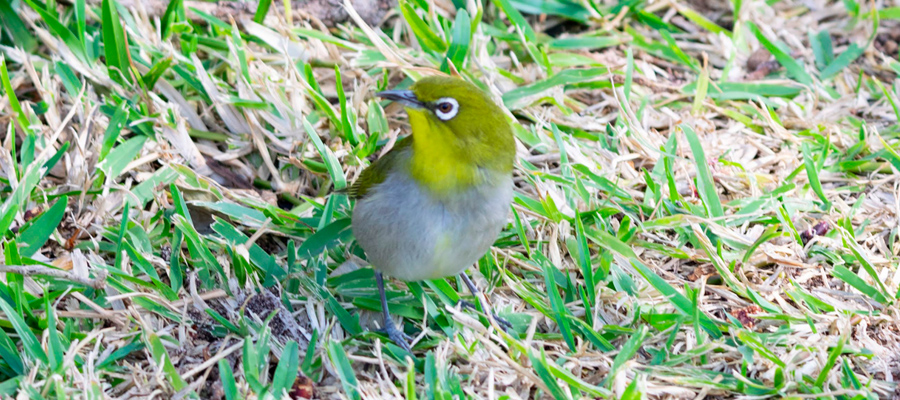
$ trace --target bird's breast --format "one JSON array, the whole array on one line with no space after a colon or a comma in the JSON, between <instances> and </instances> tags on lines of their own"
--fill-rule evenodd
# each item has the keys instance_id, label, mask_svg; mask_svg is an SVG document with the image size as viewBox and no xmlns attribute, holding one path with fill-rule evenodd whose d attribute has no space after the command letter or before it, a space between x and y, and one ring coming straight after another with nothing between
<instances>
[{"instance_id":1,"label":"bird's breast","mask_svg":"<svg viewBox=\"0 0 900 400\"><path fill-rule=\"evenodd\" d=\"M417 184L407 174L392 174L365 198L357 202L353 215L353 231L360 246L365 250L371 264L377 269L396 278L409 281L438 278L457 274L471 265L489 249L506 223L509 206L512 196L512 186L511 177L503 176L492 177L484 183L458 193L437 197L433 193Z\"/></svg>"}]
</instances>

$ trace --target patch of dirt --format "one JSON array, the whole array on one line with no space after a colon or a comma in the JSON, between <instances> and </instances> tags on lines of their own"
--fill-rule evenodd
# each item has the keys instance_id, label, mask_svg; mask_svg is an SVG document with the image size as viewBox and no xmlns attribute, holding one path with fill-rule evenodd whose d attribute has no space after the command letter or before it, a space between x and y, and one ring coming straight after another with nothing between
<instances>
[{"instance_id":1,"label":"patch of dirt","mask_svg":"<svg viewBox=\"0 0 900 400\"><path fill-rule=\"evenodd\" d=\"M697 281L705 277L718 275L716 268L711 264L708 264L696 267L688 276L687 279L691 281Z\"/></svg>"},{"instance_id":2,"label":"patch of dirt","mask_svg":"<svg viewBox=\"0 0 900 400\"><path fill-rule=\"evenodd\" d=\"M893 21L882 21L879 29L879 33L876 34L873 44L876 50L880 51L886 55L895 59L898 59L898 50L900 50L900 23Z\"/></svg>"},{"instance_id":3,"label":"patch of dirt","mask_svg":"<svg viewBox=\"0 0 900 400\"><path fill-rule=\"evenodd\" d=\"M763 310L760 306L756 305L752 305L746 307L732 310L730 314L740 321L743 326L751 330L757 323L759 321L751 316L758 314L763 312Z\"/></svg>"}]
</instances>

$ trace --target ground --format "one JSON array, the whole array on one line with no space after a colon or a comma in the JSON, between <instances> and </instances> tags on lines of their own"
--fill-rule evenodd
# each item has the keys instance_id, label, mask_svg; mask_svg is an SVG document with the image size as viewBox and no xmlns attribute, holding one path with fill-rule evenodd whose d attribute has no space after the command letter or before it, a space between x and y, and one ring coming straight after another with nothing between
<instances>
[{"instance_id":1,"label":"ground","mask_svg":"<svg viewBox=\"0 0 900 400\"><path fill-rule=\"evenodd\" d=\"M315 1L316 11L304 3L26 1L0 2L0 139L0 232L5 280L0 287L0 394L20 398L489 398L899 398L900 348L898 215L900 211L900 108L897 87L900 10L878 1L645 1L405 0L389 10L381 1ZM373 275L348 226L352 201L339 192L410 129L402 109L372 96L377 90L406 87L420 77L443 73L460 76L487 91L504 107L517 138L516 195L506 227L490 252L469 270L495 311L514 326L504 333L479 310L459 309L458 299L476 303L457 279L388 284L391 311L416 342L410 355L375 331L382 324Z\"/></svg>"}]
</instances>

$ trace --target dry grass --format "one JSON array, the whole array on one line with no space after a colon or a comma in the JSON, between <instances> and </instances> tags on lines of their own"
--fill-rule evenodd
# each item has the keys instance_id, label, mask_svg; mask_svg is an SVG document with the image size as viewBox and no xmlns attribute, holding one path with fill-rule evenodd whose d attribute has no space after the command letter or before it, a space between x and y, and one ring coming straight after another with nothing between
<instances>
[{"instance_id":1,"label":"dry grass","mask_svg":"<svg viewBox=\"0 0 900 400\"><path fill-rule=\"evenodd\" d=\"M284 393L290 398L510 398L897 398L900 363L898 220L900 201L897 74L900 10L877 2L759 2L546 3L541 16L527 0L467 1L406 1L375 28L348 9L352 21L329 28L297 7L286 14L282 3L273 4L262 24L241 13L234 22L187 11L134 1L131 8L76 2L55 7L56 15L37 5L1 6L4 97L0 98L3 149L0 153L0 222L6 279L1 288L0 393L19 398L265 398ZM515 201L507 231L472 271L498 313L516 326L509 334L495 329L482 314L456 308L456 280L390 285L391 308L418 342L411 356L371 331L381 322L372 276L347 227L351 201L333 193L409 131L403 111L371 97L376 89L400 86L443 69L480 84L506 106L519 138Z\"/></svg>"}]
</instances>

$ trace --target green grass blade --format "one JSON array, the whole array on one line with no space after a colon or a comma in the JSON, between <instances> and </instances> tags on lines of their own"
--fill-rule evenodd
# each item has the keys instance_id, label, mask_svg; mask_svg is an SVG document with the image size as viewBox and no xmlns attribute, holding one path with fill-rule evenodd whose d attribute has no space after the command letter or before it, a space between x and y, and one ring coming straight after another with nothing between
<instances>
[{"instance_id":1,"label":"green grass blade","mask_svg":"<svg viewBox=\"0 0 900 400\"><path fill-rule=\"evenodd\" d=\"M789 55L787 51L783 50L783 44L777 43L772 41L765 36L755 24L751 22L746 22L749 29L759 41L776 59L787 71L789 75L802 84L809 85L813 85L813 79L806 71L803 65Z\"/></svg>"},{"instance_id":2,"label":"green grass blade","mask_svg":"<svg viewBox=\"0 0 900 400\"><path fill-rule=\"evenodd\" d=\"M820 76L821 79L827 79L836 75L841 71L845 69L865 52L865 48L859 46L854 43L849 46L847 50L842 53L831 62L821 71Z\"/></svg>"},{"instance_id":3,"label":"green grass blade","mask_svg":"<svg viewBox=\"0 0 900 400\"><path fill-rule=\"evenodd\" d=\"M708 69L704 69L701 73L697 81L696 91L692 108L692 114L698 115L701 112L703 107L703 103L706 98L708 88L709 80L709 73Z\"/></svg>"},{"instance_id":4,"label":"green grass blade","mask_svg":"<svg viewBox=\"0 0 900 400\"><path fill-rule=\"evenodd\" d=\"M829 388L823 386L838 358L842 352L847 339L846 331L840 338L836 346L831 351L826 362L818 376L815 382L815 387L821 387L826 390Z\"/></svg>"},{"instance_id":5,"label":"green grass blade","mask_svg":"<svg viewBox=\"0 0 900 400\"><path fill-rule=\"evenodd\" d=\"M162 371L168 379L167 383L171 384L174 390L179 391L188 386L172 363L171 358L165 348L160 337L155 333L148 333L145 338L148 342L148 346L155 362L161 363ZM195 395L190 397L195 397Z\"/></svg>"},{"instance_id":6,"label":"green grass blade","mask_svg":"<svg viewBox=\"0 0 900 400\"><path fill-rule=\"evenodd\" d=\"M422 47L434 53L443 53L447 50L447 46L443 39L437 35L434 31L416 12L412 5L407 1L402 1L400 5L400 11Z\"/></svg>"},{"instance_id":7,"label":"green grass blade","mask_svg":"<svg viewBox=\"0 0 900 400\"><path fill-rule=\"evenodd\" d=\"M503 94L502 98L505 105L511 110L519 109L527 105L529 98L536 96L556 87L570 84L595 80L604 77L609 73L609 69L601 67L601 68L578 69L578 70L571 69L562 71L544 80L538 81L529 85L519 87Z\"/></svg>"},{"instance_id":8,"label":"green grass blade","mask_svg":"<svg viewBox=\"0 0 900 400\"><path fill-rule=\"evenodd\" d=\"M549 297L551 306L554 311L554 318L559 328L560 332L571 350L576 352L576 348L568 318L569 313L565 306L561 297L559 294L554 272L552 265L544 265L544 273L545 283Z\"/></svg>"},{"instance_id":9,"label":"green grass blade","mask_svg":"<svg viewBox=\"0 0 900 400\"><path fill-rule=\"evenodd\" d=\"M542 350L540 358L536 357L530 350L528 354L531 364L539 378L542 380L549 390L554 399L564 400L565 399L571 399L571 396L560 387L555 377L551 373L548 367L549 363L545 354Z\"/></svg>"},{"instance_id":10,"label":"green grass blade","mask_svg":"<svg viewBox=\"0 0 900 400\"><path fill-rule=\"evenodd\" d=\"M12 39L15 46L21 48L27 52L32 52L38 44L38 42L28 29L24 21L19 16L16 11L12 8L11 1L7 0L0 0L0 28L5 29Z\"/></svg>"},{"instance_id":11,"label":"green grass blade","mask_svg":"<svg viewBox=\"0 0 900 400\"><path fill-rule=\"evenodd\" d=\"M817 67L821 70L834 61L833 44L830 34L827 30L823 30L816 34L814 36L812 31L808 32L809 39L816 62Z\"/></svg>"},{"instance_id":12,"label":"green grass blade","mask_svg":"<svg viewBox=\"0 0 900 400\"><path fill-rule=\"evenodd\" d=\"M628 340L622 347L614 359L607 378L607 382L610 384L627 361L631 360L637 353L640 349L648 334L649 330L648 325L642 325Z\"/></svg>"},{"instance_id":13,"label":"green grass blade","mask_svg":"<svg viewBox=\"0 0 900 400\"><path fill-rule=\"evenodd\" d=\"M84 43L80 40L78 36L67 28L64 24L60 22L54 14L49 12L46 8L41 5L34 2L34 0L24 0L30 7L39 14L48 27L51 32L62 40L69 49L82 61L90 64Z\"/></svg>"},{"instance_id":14,"label":"green grass blade","mask_svg":"<svg viewBox=\"0 0 900 400\"><path fill-rule=\"evenodd\" d=\"M265 17L268 13L272 0L263 0L258 3L257 9L252 20L257 23L263 23Z\"/></svg>"},{"instance_id":15,"label":"green grass blade","mask_svg":"<svg viewBox=\"0 0 900 400\"><path fill-rule=\"evenodd\" d=\"M34 360L46 364L50 362L39 341L22 317L22 313L14 308L2 297L0 297L0 307L10 323L18 335L25 353Z\"/></svg>"},{"instance_id":16,"label":"green grass blade","mask_svg":"<svg viewBox=\"0 0 900 400\"><path fill-rule=\"evenodd\" d=\"M785 362L774 352L770 348L771 344L766 344L759 340L759 335L745 330L738 330L736 336L746 345L762 356L781 368L785 368L786 366Z\"/></svg>"},{"instance_id":17,"label":"green grass blade","mask_svg":"<svg viewBox=\"0 0 900 400\"><path fill-rule=\"evenodd\" d=\"M361 396L358 390L359 384L354 371L346 354L342 345L336 341L330 340L327 344L327 351L328 357L331 362L344 390L344 394L351 400L361 400Z\"/></svg>"},{"instance_id":18,"label":"green grass blade","mask_svg":"<svg viewBox=\"0 0 900 400\"><path fill-rule=\"evenodd\" d=\"M128 52L129 51L117 10L115 4L110 0L103 0L101 5L102 13L102 34L107 65L110 77L122 83L132 82L131 69Z\"/></svg>"},{"instance_id":19,"label":"green grass blade","mask_svg":"<svg viewBox=\"0 0 900 400\"><path fill-rule=\"evenodd\" d=\"M306 118L302 123L308 137L310 138L323 161L324 161L330 177L334 183L335 190L345 189L347 185L346 180L343 174L343 170L340 163L330 148L326 147L319 137L318 134Z\"/></svg>"},{"instance_id":20,"label":"green grass blade","mask_svg":"<svg viewBox=\"0 0 900 400\"><path fill-rule=\"evenodd\" d=\"M10 80L5 57L0 54L0 80L6 96L9 102L10 107L14 113L16 121L21 129L25 132L30 132L31 125L23 111L12 87Z\"/></svg>"},{"instance_id":21,"label":"green grass blade","mask_svg":"<svg viewBox=\"0 0 900 400\"><path fill-rule=\"evenodd\" d=\"M467 10L458 10L451 32L451 42L444 62L446 67L446 59L453 63L457 70L462 70L469 52L469 48L472 34L471 21Z\"/></svg>"},{"instance_id":22,"label":"green grass blade","mask_svg":"<svg viewBox=\"0 0 900 400\"><path fill-rule=\"evenodd\" d=\"M272 389L272 393L277 397L281 397L288 392L296 379L300 360L298 346L295 341L290 341L283 350L274 374Z\"/></svg>"},{"instance_id":23,"label":"green grass blade","mask_svg":"<svg viewBox=\"0 0 900 400\"><path fill-rule=\"evenodd\" d=\"M826 196L823 188L820 182L819 175L819 169L817 164L813 158L808 142L803 142L801 148L805 167L810 185L816 194L824 204L825 209L830 208L831 203Z\"/></svg>"},{"instance_id":24,"label":"green grass blade","mask_svg":"<svg viewBox=\"0 0 900 400\"><path fill-rule=\"evenodd\" d=\"M46 242L50 237L62 220L65 213L68 201L68 196L63 196L49 209L38 217L34 221L29 227L20 233L18 240L26 245L24 248L20 249L21 255L25 257L32 257Z\"/></svg>"},{"instance_id":25,"label":"green grass blade","mask_svg":"<svg viewBox=\"0 0 900 400\"><path fill-rule=\"evenodd\" d=\"M496 6L502 10L504 14L506 14L511 23L515 26L517 30L521 31L524 36L525 40L532 43L536 41L536 35L532 27L517 9L512 4L510 0L493 0Z\"/></svg>"},{"instance_id":26,"label":"green grass blade","mask_svg":"<svg viewBox=\"0 0 900 400\"><path fill-rule=\"evenodd\" d=\"M104 172L109 179L116 179L124 170L129 163L138 155L147 139L145 136L136 136L129 139L123 143L111 150L108 156L97 167Z\"/></svg>"},{"instance_id":27,"label":"green grass blade","mask_svg":"<svg viewBox=\"0 0 900 400\"><path fill-rule=\"evenodd\" d=\"M835 228L841 235L845 248L849 248L853 254L860 263L865 271L867 272L877 285L880 293L884 298L893 300L884 283L877 273L874 266L868 259L865 254L863 249L856 242L854 238L846 230L839 226L835 226Z\"/></svg>"},{"instance_id":28,"label":"green grass blade","mask_svg":"<svg viewBox=\"0 0 900 400\"><path fill-rule=\"evenodd\" d=\"M724 33L726 36L731 37L731 32L713 22L701 14L689 8L681 6L682 7L676 7L678 13L702 28L705 29L714 34Z\"/></svg>"},{"instance_id":29,"label":"green grass blade","mask_svg":"<svg viewBox=\"0 0 900 400\"><path fill-rule=\"evenodd\" d=\"M724 216L724 212L714 182L701 142L693 129L687 124L678 125L685 134L692 151L697 169L697 189L709 217L712 218L718 218Z\"/></svg>"},{"instance_id":30,"label":"green grass blade","mask_svg":"<svg viewBox=\"0 0 900 400\"><path fill-rule=\"evenodd\" d=\"M672 286L657 274L635 259L631 260L632 265L645 280L672 303L680 312L686 316L694 316L694 307L691 301L672 287ZM702 328L711 336L716 339L722 337L722 332L710 318L700 313L700 323Z\"/></svg>"},{"instance_id":31,"label":"green grass blade","mask_svg":"<svg viewBox=\"0 0 900 400\"><path fill-rule=\"evenodd\" d=\"M223 390L226 400L236 400L240 399L233 371L227 360L221 358L218 362L218 370Z\"/></svg>"},{"instance_id":32,"label":"green grass blade","mask_svg":"<svg viewBox=\"0 0 900 400\"><path fill-rule=\"evenodd\" d=\"M160 22L161 28L161 36L164 40L169 38L172 33L173 27L174 24L185 19L185 14L183 0L170 0ZM261 3L259 7L263 7ZM152 89L152 86L148 87Z\"/></svg>"}]
</instances>

